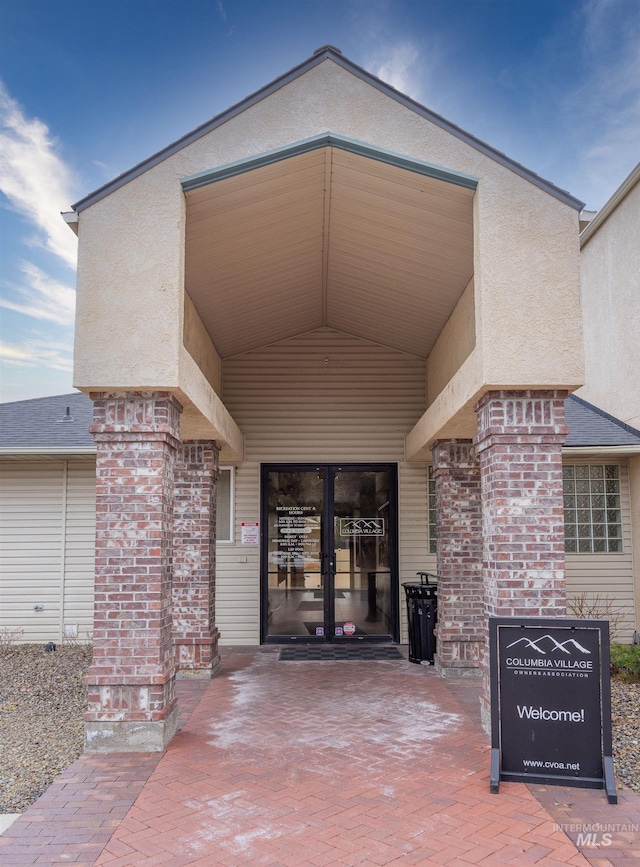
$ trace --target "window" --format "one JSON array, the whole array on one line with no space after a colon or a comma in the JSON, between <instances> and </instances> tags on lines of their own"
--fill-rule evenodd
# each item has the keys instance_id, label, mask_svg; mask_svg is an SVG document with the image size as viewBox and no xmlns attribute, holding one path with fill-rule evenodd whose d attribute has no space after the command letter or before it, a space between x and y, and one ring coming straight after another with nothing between
<instances>
[{"instance_id":1,"label":"window","mask_svg":"<svg viewBox=\"0 0 640 867\"><path fill-rule=\"evenodd\" d=\"M622 553L622 532L619 465L598 465L582 466L563 466L565 534L565 552L570 553Z\"/></svg>"},{"instance_id":2,"label":"window","mask_svg":"<svg viewBox=\"0 0 640 867\"><path fill-rule=\"evenodd\" d=\"M436 514L436 504L435 481L433 474L433 467L428 467L428 509L429 531L429 551L432 555L437 553L437 537Z\"/></svg>"},{"instance_id":3,"label":"window","mask_svg":"<svg viewBox=\"0 0 640 867\"><path fill-rule=\"evenodd\" d=\"M620 490L620 473L618 465L597 465L583 466L563 466L565 537L565 552L570 553L623 553ZM428 468L428 478L429 553L437 553L437 542L435 484L432 468Z\"/></svg>"},{"instance_id":4,"label":"window","mask_svg":"<svg viewBox=\"0 0 640 867\"><path fill-rule=\"evenodd\" d=\"M220 473L217 485L216 520L216 542L221 543L232 543L234 539L234 472L233 467L220 467Z\"/></svg>"}]
</instances>

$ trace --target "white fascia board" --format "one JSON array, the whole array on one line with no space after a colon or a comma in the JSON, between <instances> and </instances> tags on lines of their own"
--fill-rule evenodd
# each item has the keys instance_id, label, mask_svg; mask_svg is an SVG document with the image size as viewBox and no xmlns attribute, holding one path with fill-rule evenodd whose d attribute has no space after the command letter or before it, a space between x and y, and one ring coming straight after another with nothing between
<instances>
[{"instance_id":1,"label":"white fascia board","mask_svg":"<svg viewBox=\"0 0 640 867\"><path fill-rule=\"evenodd\" d=\"M599 456L609 455L618 456L627 456L640 455L640 444L638 445L614 446L597 446L565 447L562 448L562 454L567 457L574 456L586 456L590 455Z\"/></svg>"},{"instance_id":2,"label":"white fascia board","mask_svg":"<svg viewBox=\"0 0 640 867\"><path fill-rule=\"evenodd\" d=\"M42 447L0 447L0 456L5 455L53 455L70 456L74 455L83 456L95 456L97 453L97 448L83 447L85 448L59 447L52 447L48 448Z\"/></svg>"}]
</instances>

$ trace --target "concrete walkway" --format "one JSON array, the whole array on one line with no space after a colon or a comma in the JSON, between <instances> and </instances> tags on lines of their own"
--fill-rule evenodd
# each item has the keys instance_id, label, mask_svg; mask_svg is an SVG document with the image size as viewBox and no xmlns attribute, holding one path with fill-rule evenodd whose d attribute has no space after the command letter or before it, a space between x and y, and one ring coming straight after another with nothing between
<instances>
[{"instance_id":1,"label":"concrete walkway","mask_svg":"<svg viewBox=\"0 0 640 867\"><path fill-rule=\"evenodd\" d=\"M271 649L227 653L221 673L212 682L179 682L182 728L165 754L86 755L77 760L0 839L0 863L5 867L27 864L123 865L269 865L503 865L627 865L640 863L640 796L622 787L618 806L608 806L604 792L502 783L499 796L489 794L489 744L479 725L476 680L443 681L429 668L402 662L279 662Z\"/></svg>"}]
</instances>

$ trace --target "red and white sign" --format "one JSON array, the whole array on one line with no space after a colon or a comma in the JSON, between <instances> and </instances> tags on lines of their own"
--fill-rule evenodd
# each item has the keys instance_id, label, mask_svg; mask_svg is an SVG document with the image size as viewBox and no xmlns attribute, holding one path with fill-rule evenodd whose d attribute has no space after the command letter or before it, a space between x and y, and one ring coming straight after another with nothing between
<instances>
[{"instance_id":1,"label":"red and white sign","mask_svg":"<svg viewBox=\"0 0 640 867\"><path fill-rule=\"evenodd\" d=\"M255 522L250 523L248 522L242 522L241 529L241 545L259 545L259 523Z\"/></svg>"},{"instance_id":2,"label":"red and white sign","mask_svg":"<svg viewBox=\"0 0 640 867\"><path fill-rule=\"evenodd\" d=\"M349 621L344 623L344 633L347 635L353 635L356 631L356 627L354 623Z\"/></svg>"}]
</instances>

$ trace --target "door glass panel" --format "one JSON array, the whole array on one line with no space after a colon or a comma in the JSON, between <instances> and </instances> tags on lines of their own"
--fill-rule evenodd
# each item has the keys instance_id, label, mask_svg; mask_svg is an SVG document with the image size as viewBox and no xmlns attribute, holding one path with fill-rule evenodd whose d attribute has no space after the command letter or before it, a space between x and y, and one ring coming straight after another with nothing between
<instances>
[{"instance_id":1,"label":"door glass panel","mask_svg":"<svg viewBox=\"0 0 640 867\"><path fill-rule=\"evenodd\" d=\"M325 633L324 577L321 568L324 495L323 472L309 471L268 472L268 499L267 610L268 634L274 636L324 637Z\"/></svg>"},{"instance_id":2,"label":"door glass panel","mask_svg":"<svg viewBox=\"0 0 640 867\"><path fill-rule=\"evenodd\" d=\"M390 635L392 631L391 616L390 493L389 470L371 471L336 471L334 475L334 530L335 580L334 607L336 636Z\"/></svg>"}]
</instances>

